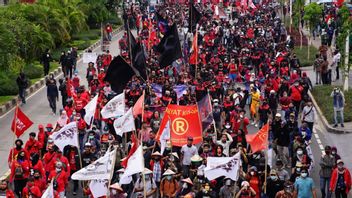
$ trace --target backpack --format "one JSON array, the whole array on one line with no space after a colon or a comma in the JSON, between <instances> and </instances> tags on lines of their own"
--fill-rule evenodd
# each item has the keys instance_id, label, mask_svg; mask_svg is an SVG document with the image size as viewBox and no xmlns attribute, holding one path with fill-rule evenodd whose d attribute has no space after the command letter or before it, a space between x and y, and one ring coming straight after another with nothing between
<instances>
[{"instance_id":1,"label":"backpack","mask_svg":"<svg viewBox=\"0 0 352 198\"><path fill-rule=\"evenodd\" d=\"M15 178L20 179L18 178L23 178L23 174L24 172L22 167L21 164L20 164L17 162L15 162L15 169L14 174Z\"/></svg>"}]
</instances>

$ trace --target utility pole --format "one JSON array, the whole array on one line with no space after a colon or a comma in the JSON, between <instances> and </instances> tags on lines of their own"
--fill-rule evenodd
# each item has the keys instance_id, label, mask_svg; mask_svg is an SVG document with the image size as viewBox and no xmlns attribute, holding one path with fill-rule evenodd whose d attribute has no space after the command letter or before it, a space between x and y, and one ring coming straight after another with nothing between
<instances>
[{"instance_id":1,"label":"utility pole","mask_svg":"<svg viewBox=\"0 0 352 198\"><path fill-rule=\"evenodd\" d=\"M292 12L293 8L292 4L293 2L292 1L294 0L290 0L289 3L290 3L289 7L290 5L290 24L289 31L291 32L292 25L293 21L292 16L293 18L292 14L293 16L293 10Z\"/></svg>"},{"instance_id":2,"label":"utility pole","mask_svg":"<svg viewBox=\"0 0 352 198\"><path fill-rule=\"evenodd\" d=\"M350 33L349 30L346 37L345 50L345 76L343 89L344 91L348 91L349 85L349 43L350 37Z\"/></svg>"}]
</instances>

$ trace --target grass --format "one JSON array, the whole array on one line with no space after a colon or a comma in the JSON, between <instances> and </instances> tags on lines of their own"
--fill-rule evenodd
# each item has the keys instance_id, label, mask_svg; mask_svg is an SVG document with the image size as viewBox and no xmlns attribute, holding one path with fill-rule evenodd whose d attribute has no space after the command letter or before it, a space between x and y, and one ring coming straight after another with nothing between
<instances>
[{"instance_id":1,"label":"grass","mask_svg":"<svg viewBox=\"0 0 352 198\"><path fill-rule=\"evenodd\" d=\"M13 98L15 96L0 96L0 105L3 105L4 104Z\"/></svg>"},{"instance_id":2,"label":"grass","mask_svg":"<svg viewBox=\"0 0 352 198\"><path fill-rule=\"evenodd\" d=\"M326 85L323 85L319 86L315 86L312 92L313 95L324 115L329 123L332 124L334 123L333 118L334 111L333 110L333 98L329 96L333 90L335 86ZM347 91L349 92L344 92L344 94L346 102L344 109L344 122L351 122L352 120L352 91ZM342 90L342 87L339 88Z\"/></svg>"},{"instance_id":3,"label":"grass","mask_svg":"<svg viewBox=\"0 0 352 198\"><path fill-rule=\"evenodd\" d=\"M310 57L308 61L308 46L302 46L302 50L299 45L294 47L294 52L297 56L300 61L302 67L312 66L314 62L315 58L315 56L318 52L318 49L311 45L309 49L310 49Z\"/></svg>"}]
</instances>

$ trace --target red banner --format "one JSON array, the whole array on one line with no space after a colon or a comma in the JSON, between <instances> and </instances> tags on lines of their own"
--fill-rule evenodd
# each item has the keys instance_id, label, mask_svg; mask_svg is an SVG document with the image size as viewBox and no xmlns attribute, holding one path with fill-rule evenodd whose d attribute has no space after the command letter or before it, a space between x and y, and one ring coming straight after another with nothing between
<instances>
[{"instance_id":1,"label":"red banner","mask_svg":"<svg viewBox=\"0 0 352 198\"><path fill-rule=\"evenodd\" d=\"M193 144L197 144L202 142L202 133L201 124L199 116L199 113L197 105L184 106L174 105L168 105L164 113L163 119L160 125L159 133L157 139L163 130L169 118L171 122L171 142L173 146L182 146L186 144L189 136L193 137Z\"/></svg>"},{"instance_id":2,"label":"red banner","mask_svg":"<svg viewBox=\"0 0 352 198\"><path fill-rule=\"evenodd\" d=\"M249 144L251 145L252 153L256 153L255 152L267 149L268 145L268 144L269 124L265 124L257 133L253 134L250 134L246 135L246 139Z\"/></svg>"},{"instance_id":3,"label":"red banner","mask_svg":"<svg viewBox=\"0 0 352 198\"><path fill-rule=\"evenodd\" d=\"M12 122L11 130L14 132L17 137L17 138L21 136L28 128L30 128L33 123L21 110L18 106L15 110L15 114L14 118ZM16 129L15 127L16 124Z\"/></svg>"}]
</instances>

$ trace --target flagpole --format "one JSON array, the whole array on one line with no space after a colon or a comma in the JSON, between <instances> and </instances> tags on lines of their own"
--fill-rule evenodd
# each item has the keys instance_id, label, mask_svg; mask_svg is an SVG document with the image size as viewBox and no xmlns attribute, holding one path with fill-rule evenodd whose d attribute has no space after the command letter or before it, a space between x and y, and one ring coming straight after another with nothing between
<instances>
[{"instance_id":1,"label":"flagpole","mask_svg":"<svg viewBox=\"0 0 352 198\"><path fill-rule=\"evenodd\" d=\"M14 131L13 142L13 146L17 146L15 145L16 135L17 126L16 124L18 113L18 108L19 110L18 103L18 99L16 102L15 116L14 121ZM12 155L11 160L12 158L11 163L12 163L14 159L14 150L11 151ZM8 165L11 166L11 165L12 164Z\"/></svg>"},{"instance_id":2,"label":"flagpole","mask_svg":"<svg viewBox=\"0 0 352 198\"><path fill-rule=\"evenodd\" d=\"M113 176L116 160L116 154L117 148L113 146L112 145L113 150L115 150L114 156L111 169L110 172L110 178L108 182L108 186L107 197L110 197L110 189L111 181ZM107 151L108 153L111 147L110 145Z\"/></svg>"},{"instance_id":3,"label":"flagpole","mask_svg":"<svg viewBox=\"0 0 352 198\"><path fill-rule=\"evenodd\" d=\"M267 166L268 162L268 147L267 145L265 152L265 170L264 177L265 175L264 182L264 192L266 195L267 189L267 168L268 164ZM267 132L269 137L269 126L268 127L268 131ZM267 123L269 125L269 119Z\"/></svg>"},{"instance_id":4,"label":"flagpole","mask_svg":"<svg viewBox=\"0 0 352 198\"><path fill-rule=\"evenodd\" d=\"M195 65L195 79L197 79L197 72L198 58L198 52L197 54L198 50L199 49L196 50L192 53L196 53L195 57L196 55L196 59L195 62L196 60ZM197 46L196 46L198 49L198 41L197 32L197 28L196 26L196 31L195 36L197 40L196 40L192 42L197 42ZM192 44L193 46L193 43Z\"/></svg>"}]
</instances>

